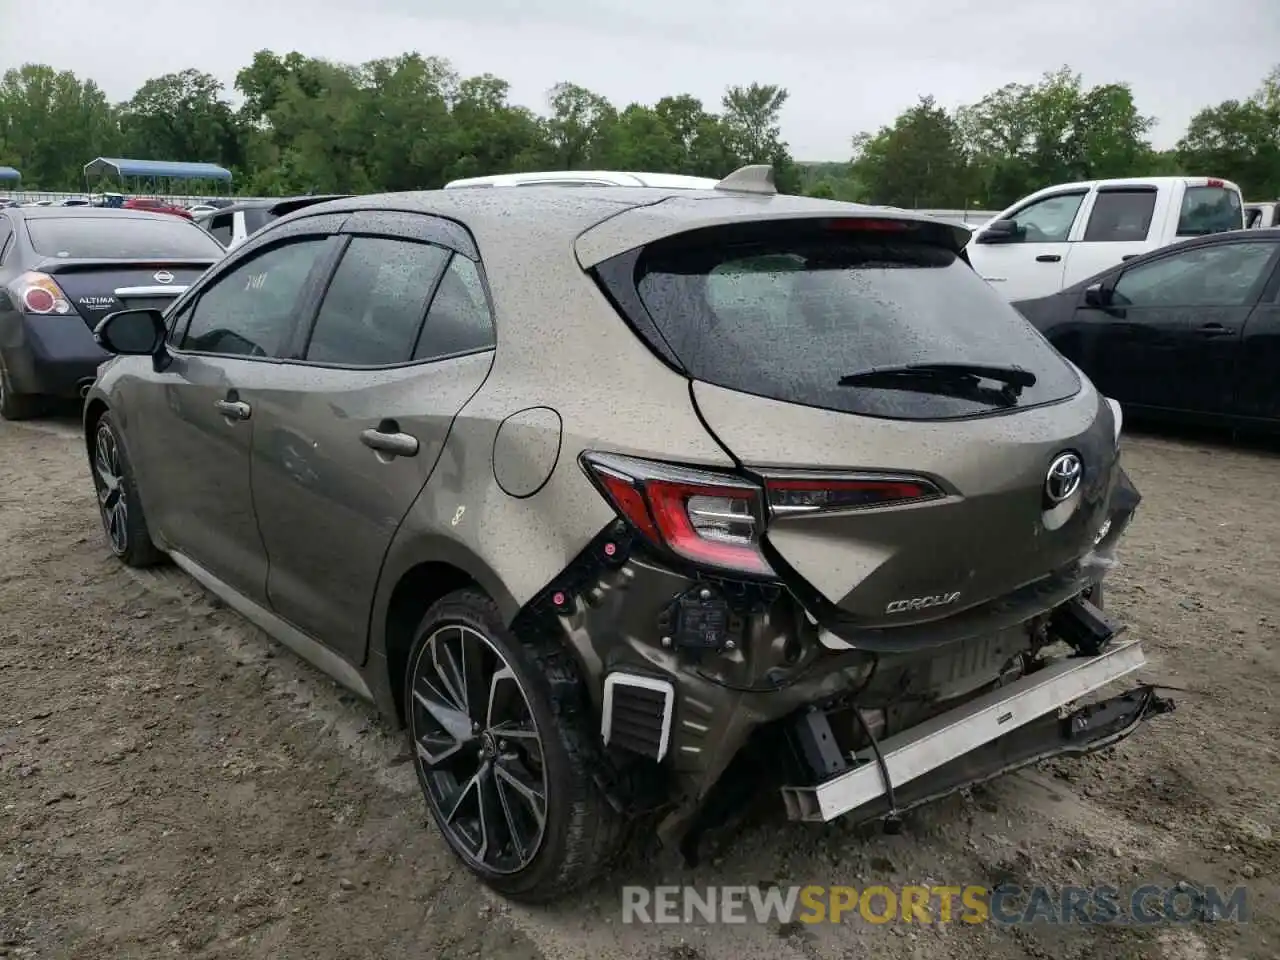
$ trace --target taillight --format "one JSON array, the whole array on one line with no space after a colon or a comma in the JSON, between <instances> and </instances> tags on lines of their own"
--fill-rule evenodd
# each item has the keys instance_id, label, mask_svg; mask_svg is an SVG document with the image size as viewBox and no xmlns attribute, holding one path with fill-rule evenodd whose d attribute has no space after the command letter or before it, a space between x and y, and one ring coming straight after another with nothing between
<instances>
[{"instance_id":1,"label":"taillight","mask_svg":"<svg viewBox=\"0 0 1280 960\"><path fill-rule=\"evenodd\" d=\"M935 484L922 478L874 474L835 476L766 476L766 488L770 513L778 516L829 512L902 505L941 498L944 494Z\"/></svg>"},{"instance_id":2,"label":"taillight","mask_svg":"<svg viewBox=\"0 0 1280 960\"><path fill-rule=\"evenodd\" d=\"M763 490L752 482L734 475L686 468L642 459L608 454L584 453L581 460L584 469L624 520L655 547L667 550L692 564L756 576L774 576L758 545L764 526Z\"/></svg>"},{"instance_id":3,"label":"taillight","mask_svg":"<svg viewBox=\"0 0 1280 960\"><path fill-rule=\"evenodd\" d=\"M13 297L25 313L41 315L54 314L63 315L73 313L72 305L54 279L46 274L34 272L26 272L17 277L10 286Z\"/></svg>"}]
</instances>

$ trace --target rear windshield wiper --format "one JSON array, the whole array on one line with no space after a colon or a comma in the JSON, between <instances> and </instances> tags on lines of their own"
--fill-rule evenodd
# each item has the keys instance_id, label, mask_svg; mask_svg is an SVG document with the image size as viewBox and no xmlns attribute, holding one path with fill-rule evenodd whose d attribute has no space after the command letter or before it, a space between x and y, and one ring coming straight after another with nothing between
<instances>
[{"instance_id":1,"label":"rear windshield wiper","mask_svg":"<svg viewBox=\"0 0 1280 960\"><path fill-rule=\"evenodd\" d=\"M841 377L838 386L880 386L923 392L929 392L1013 406L1023 389L1033 386L1036 382L1035 374L1022 368L966 363L930 362L871 368ZM981 387L981 380L994 381L1001 384L999 390Z\"/></svg>"}]
</instances>

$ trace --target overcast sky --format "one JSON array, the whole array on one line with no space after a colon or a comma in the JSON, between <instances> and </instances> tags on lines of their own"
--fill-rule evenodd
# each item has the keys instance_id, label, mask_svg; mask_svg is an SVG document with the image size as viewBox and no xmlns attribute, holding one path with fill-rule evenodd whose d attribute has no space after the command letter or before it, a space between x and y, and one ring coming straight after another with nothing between
<instances>
[{"instance_id":1,"label":"overcast sky","mask_svg":"<svg viewBox=\"0 0 1280 960\"><path fill-rule=\"evenodd\" d=\"M602 93L619 105L689 91L715 107L726 85L756 81L782 85L792 93L783 115L783 135L799 160L847 159L851 134L889 122L920 95L932 94L947 108L968 102L1005 83L1030 81L1067 62L1090 84L1121 81L1133 86L1141 110L1159 117L1156 146L1171 147L1200 106L1251 94L1272 64L1280 61L1280 0L810 0L804 4L765 0L464 0L455 4L416 0L237 0L104 3L100 0L0 0L0 69L36 60L95 79L113 100L127 99L146 78L194 66L232 84L236 72L261 48L355 62L412 50L447 57L462 74L495 73L511 82L513 101L543 112L549 86L566 79Z\"/></svg>"}]
</instances>

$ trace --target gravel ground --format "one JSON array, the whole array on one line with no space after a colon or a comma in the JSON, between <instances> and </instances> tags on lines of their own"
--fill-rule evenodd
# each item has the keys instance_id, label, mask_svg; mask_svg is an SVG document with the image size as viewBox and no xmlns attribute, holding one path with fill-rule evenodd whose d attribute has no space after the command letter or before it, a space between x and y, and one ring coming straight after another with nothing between
<instances>
[{"instance_id":1,"label":"gravel ground","mask_svg":"<svg viewBox=\"0 0 1280 960\"><path fill-rule=\"evenodd\" d=\"M0 956L308 958L478 957L494 960L793 958L1155 958L1207 960L1280 956L1276 879L1280 877L1279 716L1271 700L1280 678L1280 524L1274 451L1198 439L1138 436L1126 441L1127 464L1146 499L1109 586L1108 606L1147 642L1147 675L1177 688L1178 708L1115 749L1077 763L1048 764L914 814L897 837L835 824L816 829L773 820L748 826L726 852L689 871L670 854L637 856L597 890L550 910L517 909L493 897L457 868L428 821L402 742L365 707L171 570L138 574L113 561L104 545L73 417L29 425L0 424ZM1249 885L1251 922L1152 927L874 926L861 921L793 930L761 925L644 927L620 923L620 883L992 883L1007 878L1051 885L1173 883Z\"/></svg>"}]
</instances>

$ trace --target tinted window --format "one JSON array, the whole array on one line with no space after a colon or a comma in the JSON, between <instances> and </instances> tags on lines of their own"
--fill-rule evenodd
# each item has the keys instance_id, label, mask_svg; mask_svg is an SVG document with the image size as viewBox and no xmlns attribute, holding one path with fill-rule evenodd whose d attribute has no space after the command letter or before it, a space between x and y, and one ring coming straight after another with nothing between
<instances>
[{"instance_id":1,"label":"tinted window","mask_svg":"<svg viewBox=\"0 0 1280 960\"><path fill-rule=\"evenodd\" d=\"M191 222L175 216L147 217L122 214L109 216L79 215L26 220L26 229L35 253L47 256L76 259L220 258L224 251L206 232Z\"/></svg>"},{"instance_id":2,"label":"tinted window","mask_svg":"<svg viewBox=\"0 0 1280 960\"><path fill-rule=\"evenodd\" d=\"M1184 194L1177 232L1177 236L1196 236L1241 229L1244 221L1240 196L1236 191L1220 186L1187 187Z\"/></svg>"},{"instance_id":3,"label":"tinted window","mask_svg":"<svg viewBox=\"0 0 1280 960\"><path fill-rule=\"evenodd\" d=\"M494 326L478 268L475 263L456 253L452 258L432 302L422 334L414 354L414 359L428 359L493 347L495 342Z\"/></svg>"},{"instance_id":4,"label":"tinted window","mask_svg":"<svg viewBox=\"0 0 1280 960\"><path fill-rule=\"evenodd\" d=\"M1154 190L1138 190L1116 191L1107 190L1097 193L1083 239L1087 242L1123 242L1144 241L1147 237L1154 211L1157 195Z\"/></svg>"},{"instance_id":5,"label":"tinted window","mask_svg":"<svg viewBox=\"0 0 1280 960\"><path fill-rule=\"evenodd\" d=\"M243 218L247 235L252 234L266 225L274 218L267 208L250 208L243 211Z\"/></svg>"},{"instance_id":6,"label":"tinted window","mask_svg":"<svg viewBox=\"0 0 1280 960\"><path fill-rule=\"evenodd\" d=\"M323 254L328 240L301 241L273 248L240 264L219 278L199 297L181 344L182 349L191 351L254 356L283 356L307 280L317 261Z\"/></svg>"},{"instance_id":7,"label":"tinted window","mask_svg":"<svg viewBox=\"0 0 1280 960\"><path fill-rule=\"evenodd\" d=\"M221 214L211 217L206 221L210 234L224 246L229 246L233 238L234 214Z\"/></svg>"},{"instance_id":8,"label":"tinted window","mask_svg":"<svg viewBox=\"0 0 1280 960\"><path fill-rule=\"evenodd\" d=\"M388 238L355 237L348 247L326 293L311 338L305 358L312 361L358 365L384 365L410 361L431 293L450 254L436 246Z\"/></svg>"},{"instance_id":9,"label":"tinted window","mask_svg":"<svg viewBox=\"0 0 1280 960\"><path fill-rule=\"evenodd\" d=\"M1181 307L1202 306L1239 306L1253 301L1277 245L1266 242L1243 242L1189 250L1125 270L1116 284L1113 299L1117 305Z\"/></svg>"},{"instance_id":10,"label":"tinted window","mask_svg":"<svg viewBox=\"0 0 1280 960\"><path fill-rule=\"evenodd\" d=\"M990 399L951 396L880 386L839 386L842 377L877 367L940 361L1019 366L1035 374L1037 382L1016 401L1024 406L1069 397L1079 389L1078 378L1042 336L958 256L943 247L897 239L887 234L835 232L800 225L760 224L749 227L704 230L649 247L634 270L638 294L670 351L693 378L743 392L845 412L904 419L938 419L978 415L999 409Z\"/></svg>"},{"instance_id":11,"label":"tinted window","mask_svg":"<svg viewBox=\"0 0 1280 960\"><path fill-rule=\"evenodd\" d=\"M11 223L7 217L0 216L0 263L3 263L7 255L11 237L13 232Z\"/></svg>"},{"instance_id":12,"label":"tinted window","mask_svg":"<svg viewBox=\"0 0 1280 960\"><path fill-rule=\"evenodd\" d=\"M1034 243L1066 242L1071 228L1084 197L1084 192L1052 196L1035 202L1012 215L1020 230L1021 242Z\"/></svg>"}]
</instances>

